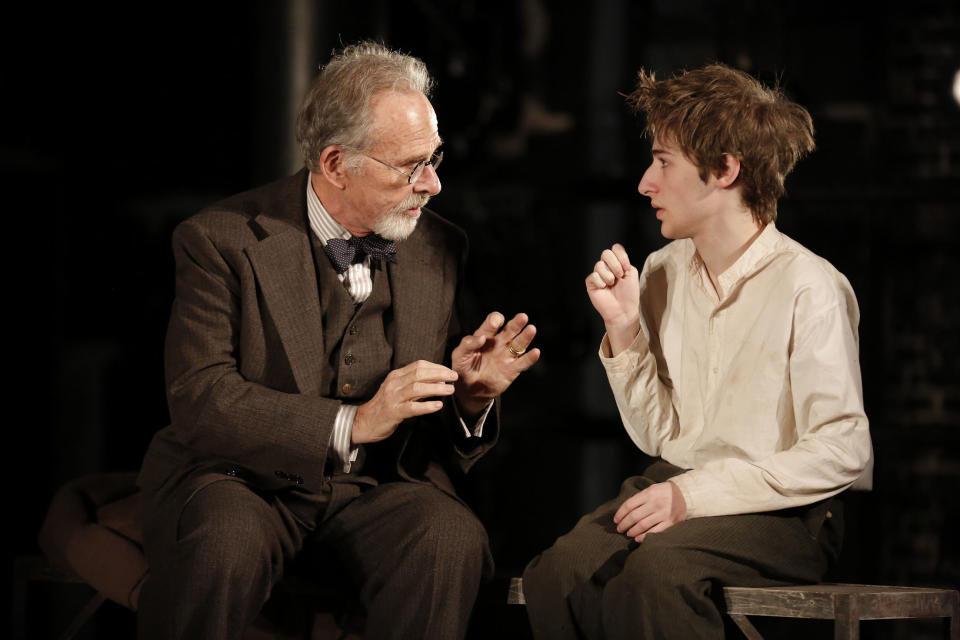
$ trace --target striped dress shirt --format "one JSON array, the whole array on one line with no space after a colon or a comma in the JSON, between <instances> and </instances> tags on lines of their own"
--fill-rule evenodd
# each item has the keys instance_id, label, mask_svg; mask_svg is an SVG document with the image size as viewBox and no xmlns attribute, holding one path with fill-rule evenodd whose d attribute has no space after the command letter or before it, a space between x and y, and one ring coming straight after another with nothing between
<instances>
[{"instance_id":1,"label":"striped dress shirt","mask_svg":"<svg viewBox=\"0 0 960 640\"><path fill-rule=\"evenodd\" d=\"M353 405L342 403L338 412L334 426L331 447L341 464L344 473L349 473L352 465L356 460L359 449L351 444L352 428L359 405ZM334 219L324 208L308 180L307 185L307 211L310 228L324 247L331 238L350 239L351 233ZM368 298L372 291L373 282L369 256L365 256L363 260L350 266L346 271L338 276L356 304L361 304ZM454 406L466 436L481 437L483 424L493 404L489 404L480 417L473 429L469 429L460 415L455 401Z\"/></svg>"}]
</instances>

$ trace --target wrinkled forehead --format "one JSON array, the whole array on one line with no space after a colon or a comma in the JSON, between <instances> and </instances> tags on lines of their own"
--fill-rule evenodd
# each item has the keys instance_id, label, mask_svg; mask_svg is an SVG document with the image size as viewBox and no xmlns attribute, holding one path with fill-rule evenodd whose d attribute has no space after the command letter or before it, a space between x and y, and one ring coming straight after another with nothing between
<instances>
[{"instance_id":1,"label":"wrinkled forehead","mask_svg":"<svg viewBox=\"0 0 960 640\"><path fill-rule=\"evenodd\" d=\"M391 146L401 146L405 148L427 148L431 151L441 144L437 116L431 104L424 94L417 91L391 91L378 92L372 99L371 104L370 140L376 147Z\"/></svg>"}]
</instances>

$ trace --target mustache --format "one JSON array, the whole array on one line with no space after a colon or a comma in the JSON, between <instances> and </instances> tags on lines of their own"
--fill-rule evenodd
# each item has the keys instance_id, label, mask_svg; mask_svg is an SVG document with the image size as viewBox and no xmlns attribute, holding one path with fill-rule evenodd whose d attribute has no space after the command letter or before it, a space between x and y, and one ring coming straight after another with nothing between
<instances>
[{"instance_id":1,"label":"mustache","mask_svg":"<svg viewBox=\"0 0 960 640\"><path fill-rule=\"evenodd\" d=\"M414 208L421 208L429 202L431 196L424 194L412 194L404 199L397 207L397 211L405 211Z\"/></svg>"}]
</instances>

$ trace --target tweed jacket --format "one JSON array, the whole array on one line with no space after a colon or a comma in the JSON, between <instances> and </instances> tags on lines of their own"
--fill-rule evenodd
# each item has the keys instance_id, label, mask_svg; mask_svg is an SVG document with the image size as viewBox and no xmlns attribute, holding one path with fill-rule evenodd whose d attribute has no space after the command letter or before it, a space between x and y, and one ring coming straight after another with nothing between
<instances>
[{"instance_id":1,"label":"tweed jacket","mask_svg":"<svg viewBox=\"0 0 960 640\"><path fill-rule=\"evenodd\" d=\"M166 384L171 423L155 435L144 458L138 484L149 492L177 478L205 476L209 482L220 472L246 477L252 484L267 491L291 487L320 494L329 482L328 446L341 400L325 394L335 373L324 350L324 315L306 211L307 170L219 202L181 223L173 233L176 289L165 349ZM396 260L376 275L388 277L391 297L389 343L393 346L392 365L394 369L420 359L446 364L460 329L455 303L467 241L461 229L426 209L414 233L399 245ZM482 439L464 437L448 399L444 411L404 422L386 442L400 478L431 483L452 494L451 474L464 472L495 443L499 429L498 411L490 411Z\"/></svg>"}]
</instances>

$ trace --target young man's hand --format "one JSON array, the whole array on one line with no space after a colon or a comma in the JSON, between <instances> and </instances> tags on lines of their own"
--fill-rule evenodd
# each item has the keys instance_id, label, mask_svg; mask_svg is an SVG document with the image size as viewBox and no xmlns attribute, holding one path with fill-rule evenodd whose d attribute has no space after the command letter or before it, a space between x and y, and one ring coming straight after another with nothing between
<instances>
[{"instance_id":1,"label":"young man's hand","mask_svg":"<svg viewBox=\"0 0 960 640\"><path fill-rule=\"evenodd\" d=\"M600 259L586 279L586 288L591 302L604 321L611 349L611 355L617 355L631 344L640 330L639 307L639 271L631 264L625 248L618 243L611 248L603 251Z\"/></svg>"},{"instance_id":2,"label":"young man's hand","mask_svg":"<svg viewBox=\"0 0 960 640\"><path fill-rule=\"evenodd\" d=\"M647 534L664 531L673 525L686 519L686 505L682 493L674 483L668 481L655 484L635 494L624 502L614 515L617 531L633 538L638 542L642 542Z\"/></svg>"}]
</instances>

